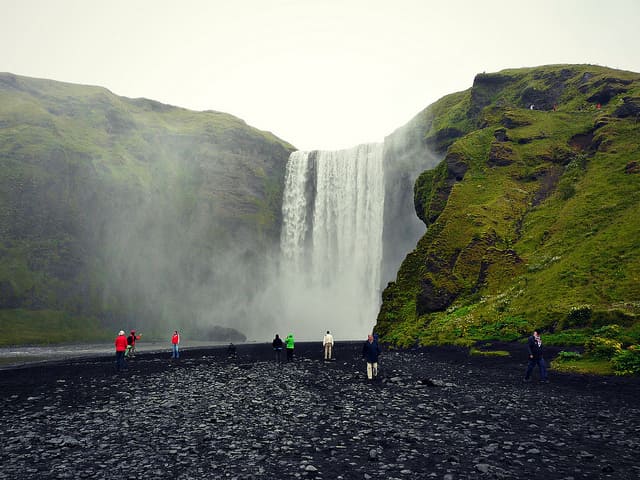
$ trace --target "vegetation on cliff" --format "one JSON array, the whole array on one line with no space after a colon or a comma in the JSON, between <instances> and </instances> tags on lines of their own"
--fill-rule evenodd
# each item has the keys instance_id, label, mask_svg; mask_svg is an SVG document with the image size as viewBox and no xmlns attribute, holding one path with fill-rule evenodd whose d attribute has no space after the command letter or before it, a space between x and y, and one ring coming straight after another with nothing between
<instances>
[{"instance_id":1,"label":"vegetation on cliff","mask_svg":"<svg viewBox=\"0 0 640 480\"><path fill-rule=\"evenodd\" d=\"M167 335L165 329L233 324L233 312L219 310L219 300L229 296L229 290L241 294L235 274L254 280L245 284L249 289L260 283L260 262L278 240L282 189L286 161L293 147L270 133L254 129L231 115L213 111L195 112L145 99L130 99L117 96L103 88L0 74L0 326L3 332L0 343L41 342L96 338L127 326Z\"/></svg>"},{"instance_id":2,"label":"vegetation on cliff","mask_svg":"<svg viewBox=\"0 0 640 480\"><path fill-rule=\"evenodd\" d=\"M384 340L397 345L448 343L469 345L478 340L517 340L527 335L535 327L545 329L548 342L582 344L596 329L617 323L627 345L640 342L640 141L640 74L587 65L557 65L476 75L472 89L443 98L420 113L426 143L447 155L435 169L422 173L414 188L416 212L428 227L427 232L404 261L395 281L386 287L376 329Z\"/></svg>"}]
</instances>

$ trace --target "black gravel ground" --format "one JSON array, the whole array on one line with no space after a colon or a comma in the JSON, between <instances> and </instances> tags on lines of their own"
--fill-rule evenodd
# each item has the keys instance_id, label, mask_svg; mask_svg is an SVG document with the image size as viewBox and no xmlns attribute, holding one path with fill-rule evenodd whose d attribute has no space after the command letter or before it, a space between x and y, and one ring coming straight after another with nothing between
<instances>
[{"instance_id":1,"label":"black gravel ground","mask_svg":"<svg viewBox=\"0 0 640 480\"><path fill-rule=\"evenodd\" d=\"M513 354L506 358L469 357L464 349L438 348L382 353L380 378L372 382L367 381L359 343L337 343L335 362L321 362L320 344L297 344L295 362L275 365L268 345L239 345L236 358L227 358L225 348L185 351L180 362L170 362L169 353L139 355L126 372L115 373L112 358L95 358L0 370L0 479L94 478L99 479L446 479L640 479L640 381L636 378L598 377L550 373L550 384L522 383L526 354L522 345L507 345Z\"/></svg>"}]
</instances>

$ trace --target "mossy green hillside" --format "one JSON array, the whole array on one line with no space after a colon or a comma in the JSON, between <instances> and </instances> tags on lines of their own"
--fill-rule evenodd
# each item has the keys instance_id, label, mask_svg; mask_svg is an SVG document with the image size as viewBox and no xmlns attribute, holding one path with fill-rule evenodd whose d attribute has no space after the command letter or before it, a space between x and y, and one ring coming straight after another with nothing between
<instances>
[{"instance_id":1,"label":"mossy green hillside","mask_svg":"<svg viewBox=\"0 0 640 480\"><path fill-rule=\"evenodd\" d=\"M26 319L36 319L41 311L93 324L95 318L102 327L159 325L160 333L168 321L182 326L202 317L204 298L215 304L216 288L233 268L233 257L258 258L278 242L282 188L287 157L294 148L270 133L254 129L236 117L215 111L196 112L148 100L119 97L103 88L0 74L0 307L5 325L23 329ZM51 331L42 327L42 342L54 337ZM258 274L247 274L259 282ZM30 333L24 341L34 341Z\"/></svg>"},{"instance_id":2,"label":"mossy green hillside","mask_svg":"<svg viewBox=\"0 0 640 480\"><path fill-rule=\"evenodd\" d=\"M419 176L414 188L416 212L429 228L414 250L407 256L395 280L386 288L376 328L383 338L396 344L468 343L488 339L514 340L525 336L534 326L557 332L617 323L627 326L637 324L640 311L640 222L636 221L640 205L640 74L590 66L560 65L477 75L473 88L457 95L455 104L448 99L446 105L458 112L467 105L467 122L456 120L457 125L472 125L450 144L440 166ZM439 112L440 117L429 124L447 130L447 109L437 103L424 111ZM589 314L577 323L571 313L585 305ZM432 130L425 132L425 139L435 136Z\"/></svg>"},{"instance_id":3,"label":"mossy green hillside","mask_svg":"<svg viewBox=\"0 0 640 480\"><path fill-rule=\"evenodd\" d=\"M104 341L113 340L113 332L104 328L96 318L74 317L60 311L40 310L4 310L0 311L0 327L3 333L0 337L0 346L7 346L23 344L83 343L89 340L98 341Z\"/></svg>"}]
</instances>

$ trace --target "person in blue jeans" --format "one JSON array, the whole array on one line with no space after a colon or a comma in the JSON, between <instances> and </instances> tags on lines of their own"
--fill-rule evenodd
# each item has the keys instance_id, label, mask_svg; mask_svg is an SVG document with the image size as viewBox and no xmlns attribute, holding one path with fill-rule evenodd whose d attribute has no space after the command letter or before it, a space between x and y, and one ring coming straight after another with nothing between
<instances>
[{"instance_id":1,"label":"person in blue jeans","mask_svg":"<svg viewBox=\"0 0 640 480\"><path fill-rule=\"evenodd\" d=\"M540 382L544 383L548 382L547 372L542 350L543 350L542 343L539 331L535 330L528 340L528 357L529 359L525 375L524 381L530 381L532 372L535 366L538 365L540 376Z\"/></svg>"},{"instance_id":2,"label":"person in blue jeans","mask_svg":"<svg viewBox=\"0 0 640 480\"><path fill-rule=\"evenodd\" d=\"M173 333L172 340L172 359L179 359L179 350L180 336L177 330Z\"/></svg>"}]
</instances>

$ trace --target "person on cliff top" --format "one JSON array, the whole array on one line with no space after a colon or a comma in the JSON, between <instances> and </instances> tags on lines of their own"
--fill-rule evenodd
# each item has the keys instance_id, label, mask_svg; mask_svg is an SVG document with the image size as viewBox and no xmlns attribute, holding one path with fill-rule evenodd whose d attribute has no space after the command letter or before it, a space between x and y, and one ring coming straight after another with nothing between
<instances>
[{"instance_id":1,"label":"person on cliff top","mask_svg":"<svg viewBox=\"0 0 640 480\"><path fill-rule=\"evenodd\" d=\"M291 362L293 360L294 350L294 336L290 333L285 339L285 346L287 362Z\"/></svg>"},{"instance_id":2,"label":"person on cliff top","mask_svg":"<svg viewBox=\"0 0 640 480\"><path fill-rule=\"evenodd\" d=\"M179 358L179 352L180 336L177 330L173 333L171 341L172 345L172 359L178 360Z\"/></svg>"},{"instance_id":3,"label":"person on cliff top","mask_svg":"<svg viewBox=\"0 0 640 480\"><path fill-rule=\"evenodd\" d=\"M282 340L279 336L279 334L275 334L275 337L272 342L272 347L274 351L276 364L277 363L281 363L281 355L284 345L284 344Z\"/></svg>"},{"instance_id":4,"label":"person on cliff top","mask_svg":"<svg viewBox=\"0 0 640 480\"><path fill-rule=\"evenodd\" d=\"M364 343L362 351L362 357L366 360L367 364L367 376L368 380L372 380L378 376L378 357L381 352L380 350L379 343L375 341L373 335L369 334L367 339Z\"/></svg>"},{"instance_id":5,"label":"person on cliff top","mask_svg":"<svg viewBox=\"0 0 640 480\"><path fill-rule=\"evenodd\" d=\"M545 362L543 355L543 350L542 343L539 331L535 330L528 340L528 363L525 375L524 381L530 381L532 372L535 366L538 365L540 377L540 382L547 384L548 380Z\"/></svg>"},{"instance_id":6,"label":"person on cliff top","mask_svg":"<svg viewBox=\"0 0 640 480\"><path fill-rule=\"evenodd\" d=\"M323 338L324 360L327 361L332 359L332 351L334 343L334 339L329 330L327 330L327 331Z\"/></svg>"},{"instance_id":7,"label":"person on cliff top","mask_svg":"<svg viewBox=\"0 0 640 480\"><path fill-rule=\"evenodd\" d=\"M131 329L130 334L127 338L127 348L125 354L126 357L131 357L131 358L135 356L135 349L136 341L140 339L142 335L143 334L136 335L136 331Z\"/></svg>"},{"instance_id":8,"label":"person on cliff top","mask_svg":"<svg viewBox=\"0 0 640 480\"><path fill-rule=\"evenodd\" d=\"M121 330L115 340L116 362L116 369L118 372L122 370L128 368L125 360L125 353L127 349L127 338L125 335L125 331Z\"/></svg>"}]
</instances>

